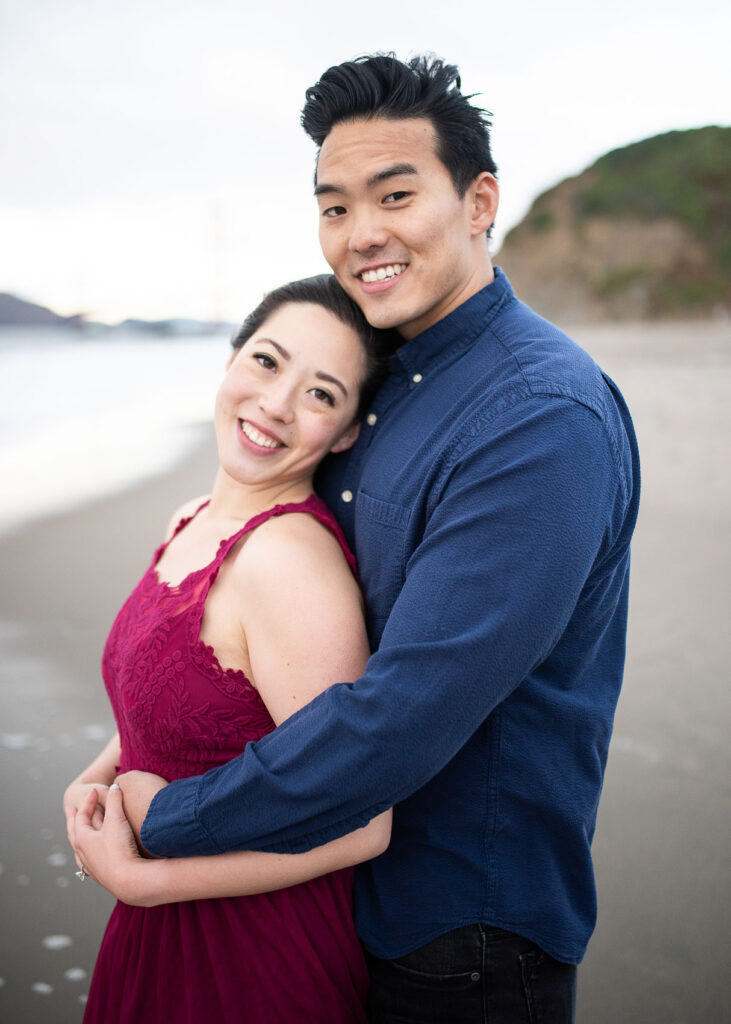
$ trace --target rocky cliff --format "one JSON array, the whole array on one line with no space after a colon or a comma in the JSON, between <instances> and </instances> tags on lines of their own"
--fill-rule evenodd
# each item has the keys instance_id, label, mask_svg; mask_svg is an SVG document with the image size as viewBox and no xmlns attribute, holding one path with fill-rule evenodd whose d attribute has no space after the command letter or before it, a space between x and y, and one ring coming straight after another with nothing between
<instances>
[{"instance_id":1,"label":"rocky cliff","mask_svg":"<svg viewBox=\"0 0 731 1024\"><path fill-rule=\"evenodd\" d=\"M494 262L505 268L519 296L546 317L564 322L605 319L629 320L724 316L731 314L731 128L711 126L699 129L669 132L608 153L577 177L566 180L537 198L525 219L508 234Z\"/></svg>"}]
</instances>

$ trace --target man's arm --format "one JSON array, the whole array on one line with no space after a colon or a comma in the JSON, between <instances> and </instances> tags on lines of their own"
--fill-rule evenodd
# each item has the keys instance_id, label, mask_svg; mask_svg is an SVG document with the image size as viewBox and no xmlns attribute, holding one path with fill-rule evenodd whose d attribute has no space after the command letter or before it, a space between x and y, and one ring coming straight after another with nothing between
<instances>
[{"instance_id":1,"label":"man's arm","mask_svg":"<svg viewBox=\"0 0 731 1024\"><path fill-rule=\"evenodd\" d=\"M406 580L387 623L380 646L357 683L333 686L233 761L200 777L173 783L155 796L141 832L144 845L153 852L170 857L251 848L295 853L343 835L420 788L452 758L491 711L550 653L566 626L593 565L618 532L627 507L614 456L601 421L585 407L565 399L529 399L491 424L489 438L471 441L445 481L421 543L408 562Z\"/></svg>"}]
</instances>

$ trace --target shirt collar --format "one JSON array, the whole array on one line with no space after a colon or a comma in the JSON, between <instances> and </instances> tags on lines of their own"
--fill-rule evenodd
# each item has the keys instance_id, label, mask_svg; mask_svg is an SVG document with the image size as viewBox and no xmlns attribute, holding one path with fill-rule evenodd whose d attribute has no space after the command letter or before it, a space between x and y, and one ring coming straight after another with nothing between
<instances>
[{"instance_id":1,"label":"shirt collar","mask_svg":"<svg viewBox=\"0 0 731 1024\"><path fill-rule=\"evenodd\" d=\"M468 299L444 318L400 346L392 358L392 369L403 368L409 376L427 372L458 349L471 345L506 301L514 296L509 280L500 267L495 267L493 281Z\"/></svg>"}]
</instances>

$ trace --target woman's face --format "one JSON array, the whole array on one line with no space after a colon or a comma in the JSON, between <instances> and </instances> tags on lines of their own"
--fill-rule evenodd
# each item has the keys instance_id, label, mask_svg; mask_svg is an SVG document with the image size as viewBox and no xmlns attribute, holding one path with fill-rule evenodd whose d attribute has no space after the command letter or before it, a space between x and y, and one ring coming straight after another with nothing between
<instances>
[{"instance_id":1,"label":"woman's face","mask_svg":"<svg viewBox=\"0 0 731 1024\"><path fill-rule=\"evenodd\" d=\"M358 435L359 425L353 422L358 406L360 385L366 373L366 357L358 334L322 306L308 303L289 303L278 308L232 357L216 399L215 424L221 465L232 478L250 484L287 484L311 480L314 470L325 454L350 448Z\"/></svg>"}]
</instances>

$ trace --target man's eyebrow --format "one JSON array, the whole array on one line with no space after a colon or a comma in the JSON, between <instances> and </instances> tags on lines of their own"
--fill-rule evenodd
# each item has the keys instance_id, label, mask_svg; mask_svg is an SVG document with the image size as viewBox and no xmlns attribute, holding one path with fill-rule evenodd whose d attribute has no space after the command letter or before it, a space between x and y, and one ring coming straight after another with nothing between
<instances>
[{"instance_id":1,"label":"man's eyebrow","mask_svg":"<svg viewBox=\"0 0 731 1024\"><path fill-rule=\"evenodd\" d=\"M316 374L316 378L330 382L337 386L342 392L345 398L347 399L348 395L347 389L341 381L335 377L323 371L318 371Z\"/></svg>"},{"instance_id":2,"label":"man's eyebrow","mask_svg":"<svg viewBox=\"0 0 731 1024\"><path fill-rule=\"evenodd\" d=\"M344 194L344 189L338 186L323 183L315 185L314 193L315 197L320 195L333 193L340 194Z\"/></svg>"},{"instance_id":3,"label":"man's eyebrow","mask_svg":"<svg viewBox=\"0 0 731 1024\"><path fill-rule=\"evenodd\" d=\"M392 177L404 175L417 175L418 171L413 165L406 163L401 163L384 169L371 176L366 183L369 188Z\"/></svg>"},{"instance_id":4,"label":"man's eyebrow","mask_svg":"<svg viewBox=\"0 0 731 1024\"><path fill-rule=\"evenodd\" d=\"M401 163L382 169L367 179L365 187L370 188L390 178L405 175L417 175L418 171L413 165L406 163ZM314 194L316 197L324 194L345 194L345 189L337 185L325 183L315 185Z\"/></svg>"}]
</instances>

